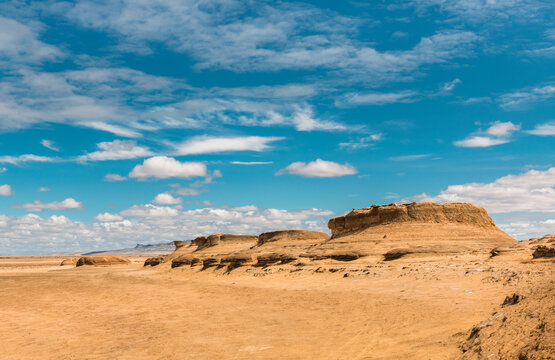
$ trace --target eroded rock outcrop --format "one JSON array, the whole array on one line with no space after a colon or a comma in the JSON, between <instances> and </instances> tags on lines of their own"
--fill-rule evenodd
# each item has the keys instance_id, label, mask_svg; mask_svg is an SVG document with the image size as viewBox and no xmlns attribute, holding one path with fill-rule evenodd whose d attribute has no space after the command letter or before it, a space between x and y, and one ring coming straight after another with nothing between
<instances>
[{"instance_id":1,"label":"eroded rock outcrop","mask_svg":"<svg viewBox=\"0 0 555 360\"><path fill-rule=\"evenodd\" d=\"M223 234L214 234L207 236L202 236L195 238L192 242L192 244L197 246L197 250L201 250L210 247L220 245L236 244L255 243L258 239L258 237L254 235L245 235Z\"/></svg>"},{"instance_id":2,"label":"eroded rock outcrop","mask_svg":"<svg viewBox=\"0 0 555 360\"><path fill-rule=\"evenodd\" d=\"M332 233L332 238L321 246L313 250L324 251L344 249L361 251L390 260L398 257L387 253L392 250L401 248L405 251L402 257L410 254L415 255L449 253L485 249L490 250L494 248L511 246L517 244L515 240L498 228L483 208L467 203L453 203L441 204L425 202L421 203L378 205L352 211L344 216L333 218L329 221L328 226Z\"/></svg>"},{"instance_id":3,"label":"eroded rock outcrop","mask_svg":"<svg viewBox=\"0 0 555 360\"><path fill-rule=\"evenodd\" d=\"M294 242L320 242L329 239L329 235L322 232L302 230L282 230L278 231L275 231L263 233L258 236L257 246L273 242L278 242L281 244L285 245L285 243Z\"/></svg>"},{"instance_id":4,"label":"eroded rock outcrop","mask_svg":"<svg viewBox=\"0 0 555 360\"><path fill-rule=\"evenodd\" d=\"M60 264L60 266L72 266L76 265L77 261L77 258L71 258L67 259L64 259Z\"/></svg>"},{"instance_id":5,"label":"eroded rock outcrop","mask_svg":"<svg viewBox=\"0 0 555 360\"><path fill-rule=\"evenodd\" d=\"M98 266L105 266L127 264L132 263L129 259L121 256L111 255L93 255L91 256L86 256L80 257L76 264L77 267L85 265Z\"/></svg>"}]
</instances>

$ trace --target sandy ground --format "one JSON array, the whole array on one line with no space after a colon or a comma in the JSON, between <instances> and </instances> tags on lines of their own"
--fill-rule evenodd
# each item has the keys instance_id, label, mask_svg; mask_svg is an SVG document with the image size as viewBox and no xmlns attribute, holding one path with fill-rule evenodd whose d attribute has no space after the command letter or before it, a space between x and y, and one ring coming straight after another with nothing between
<instances>
[{"instance_id":1,"label":"sandy ground","mask_svg":"<svg viewBox=\"0 0 555 360\"><path fill-rule=\"evenodd\" d=\"M460 346L472 327L498 310L505 297L515 292L526 293L538 282L553 281L552 262L527 262L474 256L417 260L409 258L387 263L345 265L334 261L302 267L254 268L238 268L227 274L221 270L169 269L169 265L144 270L140 258L134 258L134 264L108 267L59 267L60 257L0 258L0 359L9 359L454 359L461 356ZM495 354L488 359L499 359Z\"/></svg>"}]
</instances>

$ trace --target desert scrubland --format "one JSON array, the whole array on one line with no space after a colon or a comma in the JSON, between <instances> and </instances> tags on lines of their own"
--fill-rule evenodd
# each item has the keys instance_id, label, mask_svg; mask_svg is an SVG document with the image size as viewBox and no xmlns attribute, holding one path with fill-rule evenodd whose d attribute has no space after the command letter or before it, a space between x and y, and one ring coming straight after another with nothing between
<instances>
[{"instance_id":1,"label":"desert scrubland","mask_svg":"<svg viewBox=\"0 0 555 360\"><path fill-rule=\"evenodd\" d=\"M281 231L252 236L220 234L196 238L192 243L177 242L174 253L155 257L129 256L129 263L110 263L109 254L99 263L82 260L83 266L75 266L77 259L68 256L0 258L0 352L2 359L549 359L555 356L553 259L555 236L518 242L497 228L484 210L469 204L434 204L428 203L382 206L356 210L343 217L330 220L331 239L324 233L301 231Z\"/></svg>"}]
</instances>

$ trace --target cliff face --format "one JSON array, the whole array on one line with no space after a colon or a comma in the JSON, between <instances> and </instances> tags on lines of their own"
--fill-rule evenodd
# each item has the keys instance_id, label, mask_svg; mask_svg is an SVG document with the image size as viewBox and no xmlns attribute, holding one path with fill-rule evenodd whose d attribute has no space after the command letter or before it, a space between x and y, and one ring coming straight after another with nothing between
<instances>
[{"instance_id":1,"label":"cliff face","mask_svg":"<svg viewBox=\"0 0 555 360\"><path fill-rule=\"evenodd\" d=\"M259 238L255 235L244 235L222 234L215 234L208 236L202 236L195 238L192 242L192 244L197 246L197 250L199 250L210 247L222 244L243 243L255 243Z\"/></svg>"},{"instance_id":2,"label":"cliff face","mask_svg":"<svg viewBox=\"0 0 555 360\"><path fill-rule=\"evenodd\" d=\"M484 228L497 229L496 225L483 208L467 203L449 203L445 204L429 203L410 203L400 205L396 204L382 205L374 205L370 207L354 210L344 216L333 218L329 220L328 226L332 232L332 237L338 237L376 226L394 224L412 224L416 223L427 224L464 224Z\"/></svg>"},{"instance_id":3,"label":"cliff face","mask_svg":"<svg viewBox=\"0 0 555 360\"><path fill-rule=\"evenodd\" d=\"M263 233L258 236L258 246L262 245L266 243L275 242L294 242L311 241L318 242L326 240L329 238L329 235L322 232L311 231L303 230L282 230L276 231Z\"/></svg>"}]
</instances>

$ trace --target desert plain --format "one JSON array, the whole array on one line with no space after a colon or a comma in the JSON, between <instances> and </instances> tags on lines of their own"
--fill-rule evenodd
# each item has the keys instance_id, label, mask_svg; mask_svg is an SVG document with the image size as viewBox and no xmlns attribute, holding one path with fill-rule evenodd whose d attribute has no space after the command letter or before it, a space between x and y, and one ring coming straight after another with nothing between
<instances>
[{"instance_id":1,"label":"desert plain","mask_svg":"<svg viewBox=\"0 0 555 360\"><path fill-rule=\"evenodd\" d=\"M128 256L129 263L74 266L61 264L68 256L0 257L0 359L359 359L555 359L553 250L555 236L516 242L492 225L480 209L468 208L477 216L454 212L453 208L409 205L356 210L344 218L330 220L331 240L312 232L280 232L252 237L215 236L198 238L191 243L176 243L176 252L151 258L145 267L146 256ZM467 227L484 220L475 230Z\"/></svg>"}]
</instances>

